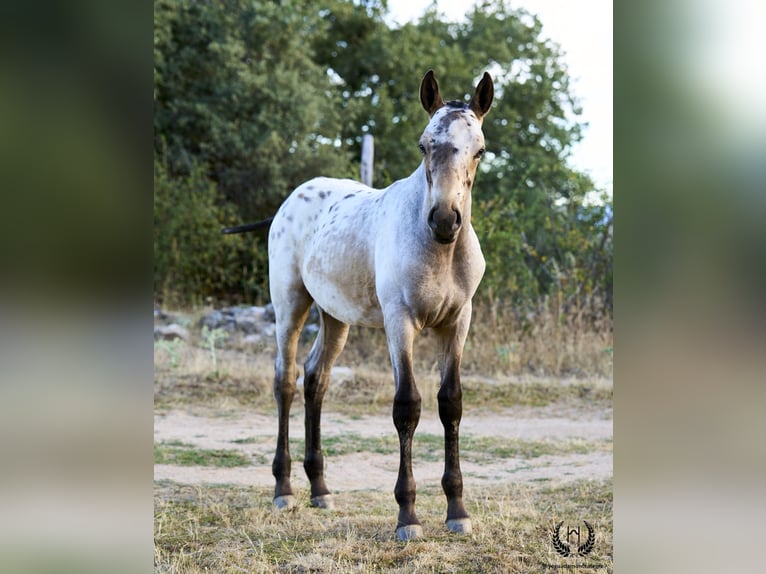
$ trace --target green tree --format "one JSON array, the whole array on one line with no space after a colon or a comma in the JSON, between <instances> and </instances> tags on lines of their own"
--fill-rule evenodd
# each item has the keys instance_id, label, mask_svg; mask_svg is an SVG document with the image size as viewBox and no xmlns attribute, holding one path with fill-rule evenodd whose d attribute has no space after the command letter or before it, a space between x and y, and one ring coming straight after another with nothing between
<instances>
[{"instance_id":1,"label":"green tree","mask_svg":"<svg viewBox=\"0 0 766 574\"><path fill-rule=\"evenodd\" d=\"M432 5L418 22L397 26L386 24L386 0L330 0L320 6L306 0L194 2L190 0L158 0L155 6L155 154L166 167L167 185L192 173L217 185L212 204L226 216L248 221L272 215L285 196L298 184L316 175L357 176L362 134L375 135L374 185L382 188L412 172L421 160L416 144L427 119L419 103L419 81L428 69L434 68L446 97L467 100L483 70L489 70L495 81L495 101L484 125L487 149L474 190L474 221L488 264L480 294L521 306L554 294L580 307L586 299L611 306L611 202L585 203L596 190L590 178L569 167L567 159L583 131L560 48L544 38L541 21L523 10L513 10L503 0L487 0L474 8L463 23L450 22ZM218 286L201 287L204 292L231 293L232 285L221 274ZM236 256L228 264L241 289L243 263ZM171 212L155 213L158 225L164 225ZM265 292L265 278L258 277L259 290Z\"/></svg>"},{"instance_id":2,"label":"green tree","mask_svg":"<svg viewBox=\"0 0 766 574\"><path fill-rule=\"evenodd\" d=\"M254 219L272 213L295 186L306 179L322 173L351 175L351 163L337 136L341 119L338 101L325 70L315 63L304 46L317 34L322 23L318 11L310 8L311 2L288 0L279 3L253 0L226 0L219 2L197 2L190 0L158 0L155 4L155 67L154 71L155 125L155 154L166 155L170 174L188 174L194 161L204 166L209 177L219 185L225 199L238 206L243 219Z\"/></svg>"},{"instance_id":3,"label":"green tree","mask_svg":"<svg viewBox=\"0 0 766 574\"><path fill-rule=\"evenodd\" d=\"M329 30L315 41L316 60L338 76L343 109L350 121L345 124L342 139L358 154L362 131L376 135L375 184L381 187L409 174L420 160L416 145L426 119L418 100L419 81L426 69L434 68L446 94L466 101L482 71L489 69L495 81L495 102L484 126L488 152L475 188L475 222L489 266L481 289L486 295L510 298L515 304L557 291L573 297L598 291L604 301L610 297L611 279L605 278L606 266L586 264L584 260L611 260L611 243L599 240L610 233L600 220L585 227L593 209L584 207L585 196L595 188L592 181L566 164L573 145L582 137L582 125L576 119L581 110L571 94L569 79L559 47L544 38L541 21L523 10L512 10L502 1L487 1L475 7L463 23L449 23L432 5L418 22L390 28L383 19L384 8L377 4L362 6L337 0L324 14ZM606 251L603 256L590 252L598 247Z\"/></svg>"},{"instance_id":4,"label":"green tree","mask_svg":"<svg viewBox=\"0 0 766 574\"><path fill-rule=\"evenodd\" d=\"M222 203L216 185L206 177L204 168L193 164L188 175L182 177L170 175L164 163L155 160L154 187L154 294L166 305L177 306L199 305L211 297L219 301L245 298L249 300L266 299L267 261L265 241L257 236L225 236L220 233L221 227L235 224L239 219L234 204Z\"/></svg>"}]
</instances>

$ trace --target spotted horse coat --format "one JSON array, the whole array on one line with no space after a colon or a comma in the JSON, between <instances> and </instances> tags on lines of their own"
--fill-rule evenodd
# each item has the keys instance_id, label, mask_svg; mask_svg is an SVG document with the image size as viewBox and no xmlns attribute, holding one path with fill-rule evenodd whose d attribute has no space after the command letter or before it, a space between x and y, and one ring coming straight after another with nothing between
<instances>
[{"instance_id":1,"label":"spotted horse coat","mask_svg":"<svg viewBox=\"0 0 766 574\"><path fill-rule=\"evenodd\" d=\"M305 452L303 465L311 484L311 506L332 509L333 499L324 477L324 458L321 446L321 408L333 364L344 347L350 324L384 328L396 382L392 418L400 441L399 473L394 492L399 508L396 535L403 541L424 535L415 511L415 483L412 471L412 442L421 412L421 398L413 377L412 356L414 336L424 329L431 329L440 343L441 386L438 395L439 415L445 431L445 466L442 483L447 500L446 528L455 533L471 533L471 521L463 503L458 441L462 402L459 367L471 316L471 301L486 267L471 219L471 193L477 167L485 148L481 126L494 98L491 75L484 73L469 104L443 101L432 70L421 80L420 100L430 119L418 142L423 160L411 175L380 191L348 179L315 178L299 186L286 199L271 222L268 241L270 292L276 315L277 356L275 366L274 392L279 416L277 446L272 468L276 481L274 505L286 509L296 504L290 480L289 414L296 387L298 338L312 302L320 309L320 331L304 365L305 423ZM224 231L240 232L266 225L260 222Z\"/></svg>"}]
</instances>

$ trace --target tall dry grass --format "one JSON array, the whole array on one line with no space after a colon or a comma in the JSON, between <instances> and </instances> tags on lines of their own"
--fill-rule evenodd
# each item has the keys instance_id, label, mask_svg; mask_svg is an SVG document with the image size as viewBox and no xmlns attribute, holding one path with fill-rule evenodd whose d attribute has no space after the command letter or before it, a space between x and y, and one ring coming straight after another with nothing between
<instances>
[{"instance_id":1,"label":"tall dry grass","mask_svg":"<svg viewBox=\"0 0 766 574\"><path fill-rule=\"evenodd\" d=\"M491 376L528 373L541 376L576 377L602 377L611 378L613 362L613 319L590 301L577 305L567 305L559 297L547 297L523 312L501 301L483 301L474 305L473 319L464 355L463 366L466 371Z\"/></svg>"},{"instance_id":2,"label":"tall dry grass","mask_svg":"<svg viewBox=\"0 0 766 574\"><path fill-rule=\"evenodd\" d=\"M607 313L597 311L598 306L590 302L578 306L566 305L556 297L543 299L523 312L502 301L474 301L473 317L463 357L463 373L491 377L503 377L527 374L550 377L586 377L611 378L613 362L613 320ZM351 331L346 348L339 359L342 363L374 365L382 368L390 364L384 333L379 330L358 328ZM426 329L416 340L414 358L416 369L422 371L437 370L439 350Z\"/></svg>"}]
</instances>

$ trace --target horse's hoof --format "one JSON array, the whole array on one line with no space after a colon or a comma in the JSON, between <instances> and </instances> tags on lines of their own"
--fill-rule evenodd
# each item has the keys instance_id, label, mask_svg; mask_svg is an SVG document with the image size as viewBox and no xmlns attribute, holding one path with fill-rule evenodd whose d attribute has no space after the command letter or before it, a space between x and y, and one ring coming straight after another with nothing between
<instances>
[{"instance_id":1,"label":"horse's hoof","mask_svg":"<svg viewBox=\"0 0 766 574\"><path fill-rule=\"evenodd\" d=\"M334 504L334 500L331 494L325 494L327 495L322 495L311 498L310 504L313 507L326 510L333 510L335 506Z\"/></svg>"},{"instance_id":2,"label":"horse's hoof","mask_svg":"<svg viewBox=\"0 0 766 574\"><path fill-rule=\"evenodd\" d=\"M292 495L282 495L274 498L273 503L274 507L279 510L288 510L292 508L296 505L296 498Z\"/></svg>"},{"instance_id":3,"label":"horse's hoof","mask_svg":"<svg viewBox=\"0 0 766 574\"><path fill-rule=\"evenodd\" d=\"M398 527L396 531L396 535L398 539L403 542L423 537L424 534L422 526L418 524L409 525Z\"/></svg>"},{"instance_id":4,"label":"horse's hoof","mask_svg":"<svg viewBox=\"0 0 766 574\"><path fill-rule=\"evenodd\" d=\"M457 519L451 519L446 521L446 525L449 531L453 533L462 534L470 534L472 531L472 523L470 518L459 518Z\"/></svg>"}]
</instances>

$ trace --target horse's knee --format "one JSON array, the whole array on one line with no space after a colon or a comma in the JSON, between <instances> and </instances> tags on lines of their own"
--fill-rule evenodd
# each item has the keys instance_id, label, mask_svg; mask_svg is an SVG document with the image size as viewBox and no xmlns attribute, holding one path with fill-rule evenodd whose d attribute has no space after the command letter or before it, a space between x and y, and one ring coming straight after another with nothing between
<instances>
[{"instance_id":1,"label":"horse's knee","mask_svg":"<svg viewBox=\"0 0 766 574\"><path fill-rule=\"evenodd\" d=\"M411 436L414 432L420 418L422 405L421 397L417 390L413 387L412 392L408 393L396 393L393 406L393 419L395 427L399 433L407 433Z\"/></svg>"},{"instance_id":2,"label":"horse's knee","mask_svg":"<svg viewBox=\"0 0 766 574\"><path fill-rule=\"evenodd\" d=\"M276 364L273 386L274 397L278 400L285 398L292 398L295 392L296 386L296 368L286 368L278 364Z\"/></svg>"},{"instance_id":3,"label":"horse's knee","mask_svg":"<svg viewBox=\"0 0 766 574\"><path fill-rule=\"evenodd\" d=\"M445 428L449 428L458 425L462 418L462 398L460 397L442 395L440 391L438 398L438 407L440 420Z\"/></svg>"}]
</instances>

